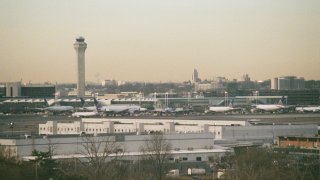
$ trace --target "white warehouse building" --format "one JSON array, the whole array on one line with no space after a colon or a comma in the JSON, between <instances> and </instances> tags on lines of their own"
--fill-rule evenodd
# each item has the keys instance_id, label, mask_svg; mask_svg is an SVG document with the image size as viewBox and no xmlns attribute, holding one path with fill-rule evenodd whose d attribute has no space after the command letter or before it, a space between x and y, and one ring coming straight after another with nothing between
<instances>
[{"instance_id":1,"label":"white warehouse building","mask_svg":"<svg viewBox=\"0 0 320 180\"><path fill-rule=\"evenodd\" d=\"M218 142L229 141L244 141L257 142L272 141L278 136L314 136L318 130L317 125L308 124L304 125L279 125L275 124L271 125L251 125L248 121L240 120L224 121L226 120L185 120L163 119L104 119L84 118L80 121L75 121L71 123L61 123L50 121L44 124L39 124L39 135L68 135L72 134L76 135L81 134L124 134L122 133L131 134L147 134L158 131L167 134L177 134L200 133L211 133L213 138Z\"/></svg>"},{"instance_id":2,"label":"white warehouse building","mask_svg":"<svg viewBox=\"0 0 320 180\"><path fill-rule=\"evenodd\" d=\"M215 120L185 120L163 119L112 119L90 118L84 118L80 121L75 121L71 123L60 123L53 121L49 121L44 124L39 124L39 135L52 135L61 134L65 135L70 134L78 134L82 133L91 134L119 133L148 133L156 131L160 131L167 134L178 133L203 133L214 132L217 126L246 126L250 124L246 121L240 120L229 121Z\"/></svg>"},{"instance_id":3,"label":"white warehouse building","mask_svg":"<svg viewBox=\"0 0 320 180\"><path fill-rule=\"evenodd\" d=\"M36 157L30 155L34 149L35 150L47 152L50 145L54 150L54 159L88 158L88 154L84 154L86 142L101 143L101 147L107 142L115 142L115 145L118 145L122 153L121 155L124 159L134 161L141 159L139 157L144 155L140 149L144 144L146 140L151 138L151 135L135 135L113 134L114 135L90 136L88 140L86 136L73 135L63 136L45 136L41 138L13 139L0 139L0 144L4 147L4 151L8 156L28 160L32 160ZM181 159L186 162L207 161L210 156L223 156L225 152L230 151L230 149L214 145L212 134L204 133L197 133L193 134L167 134L163 136L172 146L171 152L172 156L171 160ZM110 157L117 156L117 154L111 154Z\"/></svg>"}]
</instances>

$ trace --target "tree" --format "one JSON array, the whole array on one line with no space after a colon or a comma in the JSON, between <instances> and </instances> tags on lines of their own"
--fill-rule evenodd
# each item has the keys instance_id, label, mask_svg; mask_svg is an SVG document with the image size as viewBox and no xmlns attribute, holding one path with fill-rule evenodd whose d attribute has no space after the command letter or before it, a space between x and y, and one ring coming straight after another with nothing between
<instances>
[{"instance_id":1,"label":"tree","mask_svg":"<svg viewBox=\"0 0 320 180\"><path fill-rule=\"evenodd\" d=\"M35 160L32 160L35 162L36 174L36 180L39 176L39 179L45 179L54 178L58 176L58 165L55 159L52 158L54 154L55 146L51 141L51 139L47 139L48 143L48 147L47 151L39 151L35 149L32 151L31 155L34 156L35 156Z\"/></svg>"},{"instance_id":2,"label":"tree","mask_svg":"<svg viewBox=\"0 0 320 180\"><path fill-rule=\"evenodd\" d=\"M145 160L150 163L153 169L153 174L157 180L161 180L165 177L164 176L167 166L168 159L171 155L171 153L172 145L166 140L164 136L161 132L152 134L151 137L146 139L145 142L144 146L140 148L144 155Z\"/></svg>"},{"instance_id":3,"label":"tree","mask_svg":"<svg viewBox=\"0 0 320 180\"><path fill-rule=\"evenodd\" d=\"M107 138L106 136L96 137L88 135L85 135L83 139L82 146L81 154L85 157L86 161L79 159L81 163L86 171L90 179L98 180L103 179L111 179L115 180L124 178L126 169L126 165L121 159L123 152L120 145L115 140L115 139L109 136Z\"/></svg>"},{"instance_id":4,"label":"tree","mask_svg":"<svg viewBox=\"0 0 320 180\"><path fill-rule=\"evenodd\" d=\"M0 146L0 179L8 179L12 180L27 179L35 179L34 168L30 162L24 161L20 161L17 159L8 155L5 147L1 145Z\"/></svg>"},{"instance_id":5,"label":"tree","mask_svg":"<svg viewBox=\"0 0 320 180\"><path fill-rule=\"evenodd\" d=\"M52 153L51 151L43 152L35 150L33 150L31 155L34 156L36 156L35 160L34 160L36 164L36 176L38 177L42 177L39 179L46 179L53 178L56 176L57 164L55 160L53 159L52 158ZM39 169L38 167L39 165Z\"/></svg>"},{"instance_id":6,"label":"tree","mask_svg":"<svg viewBox=\"0 0 320 180\"><path fill-rule=\"evenodd\" d=\"M235 150L235 155L230 155L222 159L222 162L228 170L225 175L225 179L251 180L260 179L275 179L273 180L282 179L294 180L307 179L319 179L319 172L317 172L319 167L319 163L318 159L312 156L308 155L295 155L276 152L272 150L268 149L256 148L243 148L245 149Z\"/></svg>"}]
</instances>

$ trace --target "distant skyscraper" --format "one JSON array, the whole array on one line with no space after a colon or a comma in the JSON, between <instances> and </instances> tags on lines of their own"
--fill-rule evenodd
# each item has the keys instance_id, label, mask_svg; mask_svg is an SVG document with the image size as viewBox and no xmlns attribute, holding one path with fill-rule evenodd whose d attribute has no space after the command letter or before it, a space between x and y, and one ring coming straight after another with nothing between
<instances>
[{"instance_id":1,"label":"distant skyscraper","mask_svg":"<svg viewBox=\"0 0 320 180\"><path fill-rule=\"evenodd\" d=\"M242 78L244 82L245 80L246 82L251 81L251 80L248 74L245 74L245 76L244 74Z\"/></svg>"},{"instance_id":2,"label":"distant skyscraper","mask_svg":"<svg viewBox=\"0 0 320 180\"><path fill-rule=\"evenodd\" d=\"M275 89L276 91L278 88L278 78L277 77L272 79L271 80L271 89Z\"/></svg>"},{"instance_id":3,"label":"distant skyscraper","mask_svg":"<svg viewBox=\"0 0 320 180\"><path fill-rule=\"evenodd\" d=\"M77 56L77 96L80 97L84 97L85 95L85 51L87 47L87 45L84 41L86 40L82 37L80 36L76 38L76 42L74 44L74 49L76 50Z\"/></svg>"},{"instance_id":4,"label":"distant skyscraper","mask_svg":"<svg viewBox=\"0 0 320 180\"><path fill-rule=\"evenodd\" d=\"M192 76L192 82L194 83L199 81L198 73L197 69L194 69Z\"/></svg>"}]
</instances>

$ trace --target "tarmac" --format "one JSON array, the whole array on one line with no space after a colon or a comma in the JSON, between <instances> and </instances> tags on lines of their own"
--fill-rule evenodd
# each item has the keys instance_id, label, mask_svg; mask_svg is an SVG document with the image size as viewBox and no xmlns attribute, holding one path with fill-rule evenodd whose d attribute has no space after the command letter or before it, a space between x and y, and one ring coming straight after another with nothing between
<instances>
[{"instance_id":1,"label":"tarmac","mask_svg":"<svg viewBox=\"0 0 320 180\"><path fill-rule=\"evenodd\" d=\"M258 124L270 124L274 123L279 124L314 124L320 126L320 113L308 113L304 114L248 114L244 115L240 114L232 115L217 114L213 115L191 115L187 116L183 115L177 116L178 115L166 116L132 116L104 117L102 118L117 119L121 118L132 119L174 119L197 120L221 120L225 121L232 120L248 120ZM72 122L76 120L80 120L82 118L72 117L69 115L61 115L39 114L12 114L10 115L0 114L0 133L22 133L26 132L29 134L37 134L38 130L38 123L44 123L49 121ZM13 126L9 126L12 121Z\"/></svg>"}]
</instances>

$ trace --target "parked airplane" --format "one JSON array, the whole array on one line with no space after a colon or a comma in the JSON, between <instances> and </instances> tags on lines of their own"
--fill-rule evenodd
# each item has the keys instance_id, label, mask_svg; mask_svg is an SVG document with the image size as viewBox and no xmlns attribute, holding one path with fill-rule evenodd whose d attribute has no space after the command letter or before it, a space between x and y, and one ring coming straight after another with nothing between
<instances>
[{"instance_id":1,"label":"parked airplane","mask_svg":"<svg viewBox=\"0 0 320 180\"><path fill-rule=\"evenodd\" d=\"M120 113L118 114L124 113L128 113L132 114L138 111L141 111L146 109L141 107L137 105L111 105L101 106L96 98L94 98L94 102L96 107L98 111L100 111L108 113Z\"/></svg>"},{"instance_id":2,"label":"parked airplane","mask_svg":"<svg viewBox=\"0 0 320 180\"><path fill-rule=\"evenodd\" d=\"M80 98L80 99L82 106L80 109L80 110L91 111L97 111L97 106L96 105L92 106L85 106L85 100L82 98Z\"/></svg>"},{"instance_id":3,"label":"parked airplane","mask_svg":"<svg viewBox=\"0 0 320 180\"><path fill-rule=\"evenodd\" d=\"M191 112L194 110L190 107L185 107L181 108L175 108L174 112L175 110L175 113L179 113L177 114L181 113L186 114Z\"/></svg>"},{"instance_id":4,"label":"parked airplane","mask_svg":"<svg viewBox=\"0 0 320 180\"><path fill-rule=\"evenodd\" d=\"M261 104L253 105L254 109L253 107L253 110L260 110L264 111L273 112L283 109L287 108L287 107L283 105L283 104L284 99L285 101L284 96L279 100L278 104Z\"/></svg>"},{"instance_id":5,"label":"parked airplane","mask_svg":"<svg viewBox=\"0 0 320 180\"><path fill-rule=\"evenodd\" d=\"M35 108L32 110L47 111L55 113L70 112L74 110L74 107L72 106L67 106L55 105L49 104L47 100L45 98L44 100L45 102L47 107L43 108Z\"/></svg>"},{"instance_id":6,"label":"parked airplane","mask_svg":"<svg viewBox=\"0 0 320 180\"><path fill-rule=\"evenodd\" d=\"M95 106L89 106L85 107L85 100L82 98L80 98L80 99L82 106L83 107L77 109L82 111L74 112L72 115L72 117L89 117L98 116L99 114L97 110L97 107Z\"/></svg>"},{"instance_id":7,"label":"parked airplane","mask_svg":"<svg viewBox=\"0 0 320 180\"><path fill-rule=\"evenodd\" d=\"M72 117L88 117L97 116L100 114L96 111L91 111L93 112L76 112L72 114Z\"/></svg>"},{"instance_id":8,"label":"parked airplane","mask_svg":"<svg viewBox=\"0 0 320 180\"><path fill-rule=\"evenodd\" d=\"M233 101L235 100L232 100L229 105L230 106L210 106L208 110L207 109L205 113L211 113L209 112L218 113L222 113L234 111L239 111L242 109L240 108L234 108L233 105Z\"/></svg>"},{"instance_id":9,"label":"parked airplane","mask_svg":"<svg viewBox=\"0 0 320 180\"><path fill-rule=\"evenodd\" d=\"M307 106L303 107L296 107L295 110L302 113L305 112L315 112L313 113L318 112L320 112L320 106Z\"/></svg>"}]
</instances>

